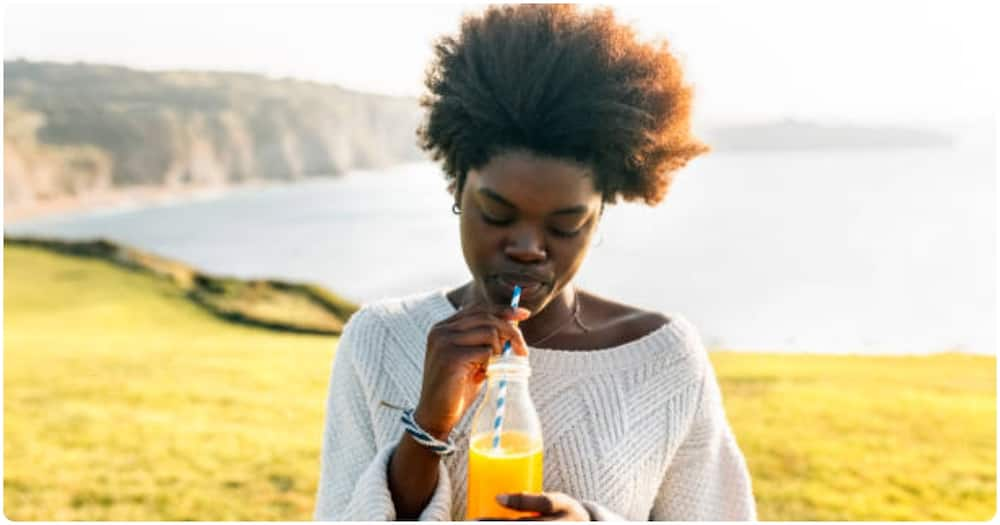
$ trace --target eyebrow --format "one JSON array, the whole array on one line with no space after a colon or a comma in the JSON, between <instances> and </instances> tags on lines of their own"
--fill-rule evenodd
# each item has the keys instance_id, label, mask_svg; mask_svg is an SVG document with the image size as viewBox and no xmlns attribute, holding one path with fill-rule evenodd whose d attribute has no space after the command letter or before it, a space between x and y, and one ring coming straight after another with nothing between
<instances>
[{"instance_id":1,"label":"eyebrow","mask_svg":"<svg viewBox=\"0 0 1000 525\"><path fill-rule=\"evenodd\" d=\"M517 209L515 205L494 191L488 188L479 188L478 193L510 208ZM560 209L552 212L552 215L556 215L579 214L587 211L588 207L584 205L577 205L571 207Z\"/></svg>"}]
</instances>

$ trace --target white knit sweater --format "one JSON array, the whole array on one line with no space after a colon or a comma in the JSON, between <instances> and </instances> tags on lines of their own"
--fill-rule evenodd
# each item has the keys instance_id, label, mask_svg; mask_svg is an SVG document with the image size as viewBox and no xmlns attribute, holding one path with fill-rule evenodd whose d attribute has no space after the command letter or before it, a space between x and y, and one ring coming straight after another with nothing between
<instances>
[{"instance_id":1,"label":"white knit sweater","mask_svg":"<svg viewBox=\"0 0 1000 525\"><path fill-rule=\"evenodd\" d=\"M529 389L542 423L544 446L544 490L563 492L581 501L600 520L754 520L756 513L747 466L726 419L715 374L695 328L681 316L671 315L669 324L635 341L603 350L571 351L529 348L532 371ZM426 339L433 324L456 313L442 290L369 304L353 315L341 336L331 375L315 514L317 520L379 521L396 519L387 481L388 460L403 433L399 411L380 403L413 408L419 399ZM470 408L451 434L460 450L441 461L437 488L420 518L426 520L464 520L469 430L476 405Z\"/></svg>"}]
</instances>

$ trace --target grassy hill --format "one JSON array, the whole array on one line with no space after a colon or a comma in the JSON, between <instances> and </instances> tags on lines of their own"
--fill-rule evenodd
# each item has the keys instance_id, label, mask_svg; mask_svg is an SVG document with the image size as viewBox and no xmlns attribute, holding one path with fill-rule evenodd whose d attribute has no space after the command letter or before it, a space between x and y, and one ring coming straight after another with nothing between
<instances>
[{"instance_id":1,"label":"grassy hill","mask_svg":"<svg viewBox=\"0 0 1000 525\"><path fill-rule=\"evenodd\" d=\"M4 252L4 464L4 514L12 520L251 520L306 519L310 514L315 487L320 429L329 370L336 337L282 333L224 322L190 300L174 284L146 273L128 271L102 260L61 255L37 248L9 247Z\"/></svg>"},{"instance_id":2,"label":"grassy hill","mask_svg":"<svg viewBox=\"0 0 1000 525\"><path fill-rule=\"evenodd\" d=\"M337 337L280 332L226 322L188 298L177 284L151 273L131 271L102 259L69 255L34 246L11 245L4 251L4 515L15 520L307 520L313 508L325 395ZM830 357L713 352L728 413L751 470L762 520L984 520L995 514L996 445L996 361L991 357L944 355L929 357Z\"/></svg>"},{"instance_id":3,"label":"grassy hill","mask_svg":"<svg viewBox=\"0 0 1000 525\"><path fill-rule=\"evenodd\" d=\"M296 283L270 279L256 279L250 280L215 276L204 273L186 264L104 239L90 240L69 240L4 236L4 247L38 247L53 252L108 261L125 269L150 274L165 279L184 292L185 296L218 317L233 322L263 327L281 331L333 335L339 335L348 318L358 309L357 305L317 285Z\"/></svg>"}]
</instances>

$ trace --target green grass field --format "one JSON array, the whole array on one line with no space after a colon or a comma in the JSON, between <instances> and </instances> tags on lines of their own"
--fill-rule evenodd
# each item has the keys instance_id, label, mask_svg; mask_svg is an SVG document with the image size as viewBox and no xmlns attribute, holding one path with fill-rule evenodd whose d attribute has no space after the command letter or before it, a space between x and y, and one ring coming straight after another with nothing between
<instances>
[{"instance_id":1,"label":"green grass field","mask_svg":"<svg viewBox=\"0 0 1000 525\"><path fill-rule=\"evenodd\" d=\"M35 248L7 247L4 258L4 514L11 520L306 520L312 516L326 385L336 338L286 334L222 322L190 302L170 282L93 259L57 255ZM995 515L996 365L994 358L951 355L906 358L799 356L713 352L731 422L753 474L761 520L985 520Z\"/></svg>"}]
</instances>

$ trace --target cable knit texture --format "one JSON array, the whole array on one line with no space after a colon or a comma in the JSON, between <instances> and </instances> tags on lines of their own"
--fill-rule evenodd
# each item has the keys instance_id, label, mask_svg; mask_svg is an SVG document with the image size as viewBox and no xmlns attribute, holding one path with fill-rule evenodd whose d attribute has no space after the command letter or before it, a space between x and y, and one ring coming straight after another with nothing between
<instances>
[{"instance_id":1,"label":"cable knit texture","mask_svg":"<svg viewBox=\"0 0 1000 525\"><path fill-rule=\"evenodd\" d=\"M582 502L597 520L755 520L756 510L745 460L728 425L714 371L695 328L680 315L669 315L670 323L640 339L602 350L574 351L530 348L531 377L529 389L542 423L544 444L544 490L566 493ZM419 399L426 339L432 325L456 313L442 290L368 304L352 316L341 337L332 368L326 414L315 516L317 520L382 521L396 518L387 482L388 461L403 433L399 410L382 403L413 408ZM459 451L440 462L438 484L420 520L463 520L465 515L469 433L473 414L486 389L452 432Z\"/></svg>"}]
</instances>

